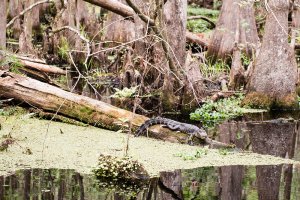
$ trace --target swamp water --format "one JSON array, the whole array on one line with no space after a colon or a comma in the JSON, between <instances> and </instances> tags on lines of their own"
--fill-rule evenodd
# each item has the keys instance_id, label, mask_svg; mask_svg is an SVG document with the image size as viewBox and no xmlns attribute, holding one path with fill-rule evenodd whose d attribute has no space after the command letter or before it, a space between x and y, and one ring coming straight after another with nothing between
<instances>
[{"instance_id":1,"label":"swamp water","mask_svg":"<svg viewBox=\"0 0 300 200\"><path fill-rule=\"evenodd\" d=\"M100 199L222 199L226 200L237 199L258 199L265 200L288 199L300 199L300 164L293 164L267 165L264 163L260 163L264 165L251 166L247 165L238 165L214 167L203 167L185 170L178 170L167 172L161 172L157 178L153 178L146 182L127 185L123 183L112 185L108 182L99 184L92 175L87 175L83 173L79 173L74 170L52 169L33 169L19 170L14 172L10 175L0 177L0 199L83 199L87 200ZM264 115L257 117L244 118L238 121L231 120L218 125L215 129L210 131L210 136L222 142L231 143L235 143L238 148L249 150L256 153L263 154L272 155L277 157L288 158L300 161L300 145L299 122L296 120L279 118L270 120ZM225 151L224 154L231 153Z\"/></svg>"},{"instance_id":2,"label":"swamp water","mask_svg":"<svg viewBox=\"0 0 300 200\"><path fill-rule=\"evenodd\" d=\"M266 166L236 166L214 167L206 167L189 170L177 170L173 172L162 172L159 178L152 178L145 184L122 185L122 183L115 185L111 185L107 183L100 184L92 175L81 174L73 170L53 169L32 169L20 170L9 176L4 177L0 177L0 200L17 200L22 199L27 200L31 199L58 200L82 200L127 199L199 199L207 200L216 199L232 200L235 199L247 199L251 200L258 199L266 200L285 199L300 199L300 168L292 165L268 165Z\"/></svg>"}]
</instances>

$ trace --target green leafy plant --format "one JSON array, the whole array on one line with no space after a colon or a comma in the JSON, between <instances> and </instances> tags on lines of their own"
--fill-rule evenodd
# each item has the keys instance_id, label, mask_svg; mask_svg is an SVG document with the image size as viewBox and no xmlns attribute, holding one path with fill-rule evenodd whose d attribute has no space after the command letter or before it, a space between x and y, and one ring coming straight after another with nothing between
<instances>
[{"instance_id":1,"label":"green leafy plant","mask_svg":"<svg viewBox=\"0 0 300 200\"><path fill-rule=\"evenodd\" d=\"M222 155L228 155L229 152L228 149L224 148L222 148L218 150L219 154Z\"/></svg>"},{"instance_id":2,"label":"green leafy plant","mask_svg":"<svg viewBox=\"0 0 300 200\"><path fill-rule=\"evenodd\" d=\"M220 101L214 102L210 100L205 103L202 107L197 109L197 110L189 115L192 120L201 121L204 127L212 127L224 120L227 119L233 118L239 116L243 114L243 109L240 105L241 102L244 96L240 95L236 97L233 97L235 96L229 98L218 100Z\"/></svg>"},{"instance_id":3,"label":"green leafy plant","mask_svg":"<svg viewBox=\"0 0 300 200\"><path fill-rule=\"evenodd\" d=\"M112 95L111 96L111 97L116 98L129 98L134 97L135 93L137 92L138 86L133 87L129 88L126 87L121 90L117 88L113 88L117 91Z\"/></svg>"},{"instance_id":4,"label":"green leafy plant","mask_svg":"<svg viewBox=\"0 0 300 200\"><path fill-rule=\"evenodd\" d=\"M187 29L192 32L197 33L201 33L206 32L210 30L210 24L207 22L200 19L198 20L189 20L187 23Z\"/></svg>"},{"instance_id":5,"label":"green leafy plant","mask_svg":"<svg viewBox=\"0 0 300 200\"><path fill-rule=\"evenodd\" d=\"M108 189L115 190L121 193L125 193L130 196L136 196L138 191L142 189L143 185L147 182L149 178L148 174L142 165L136 161L131 159L130 157L118 157L106 155L101 154L99 158L99 162L97 167L93 171L94 174L97 180L98 185L100 188L104 188Z\"/></svg>"},{"instance_id":6,"label":"green leafy plant","mask_svg":"<svg viewBox=\"0 0 300 200\"><path fill-rule=\"evenodd\" d=\"M248 66L251 62L251 58L250 58L244 53L241 54L242 63L244 66Z\"/></svg>"}]
</instances>

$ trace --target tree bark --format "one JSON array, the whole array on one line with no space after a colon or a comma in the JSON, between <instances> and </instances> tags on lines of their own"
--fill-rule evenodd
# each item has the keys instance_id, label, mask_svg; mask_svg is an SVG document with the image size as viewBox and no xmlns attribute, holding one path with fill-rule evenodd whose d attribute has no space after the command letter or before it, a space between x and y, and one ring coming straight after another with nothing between
<instances>
[{"instance_id":1,"label":"tree bark","mask_svg":"<svg viewBox=\"0 0 300 200\"><path fill-rule=\"evenodd\" d=\"M253 51L259 42L259 40L256 28L253 7L253 2L245 3L245 1L239 0L223 0L222 5L221 12L217 23L216 28L210 41L208 49L207 56L215 60L218 58L226 58L231 55L234 47L235 37L235 33L239 31L239 38L238 43L244 46L245 51L250 56L253 52Z\"/></svg>"},{"instance_id":2,"label":"tree bark","mask_svg":"<svg viewBox=\"0 0 300 200\"><path fill-rule=\"evenodd\" d=\"M120 15L127 19L134 18L135 13L132 8L116 0L109 1L107 0L83 0L83 1L99 6L108 10L115 13ZM186 34L186 40L188 41L192 41L202 46L203 45L204 47L205 43L204 42L195 38L198 38L197 35L187 31ZM154 21L150 19L149 21L149 25L154 25ZM186 0L184 0L183 1L186 5ZM135 20L133 21L136 21L136 17ZM180 14L180 13L181 12L177 13Z\"/></svg>"},{"instance_id":3,"label":"tree bark","mask_svg":"<svg viewBox=\"0 0 300 200\"><path fill-rule=\"evenodd\" d=\"M6 25L7 11L6 13L7 9L7 0L0 0L0 6L1 4L0 9L0 50L6 49ZM0 56L0 61L1 59L1 54Z\"/></svg>"},{"instance_id":4,"label":"tree bark","mask_svg":"<svg viewBox=\"0 0 300 200\"><path fill-rule=\"evenodd\" d=\"M19 44L20 52L25 53L32 53L33 49L32 38L32 33L33 13L31 12L29 12L24 14L23 29L19 39ZM34 0L29 0L24 2L24 5L26 8L30 6L34 3Z\"/></svg>"},{"instance_id":5,"label":"tree bark","mask_svg":"<svg viewBox=\"0 0 300 200\"><path fill-rule=\"evenodd\" d=\"M296 94L297 72L297 65L294 53L288 44L288 19L289 5L288 1L282 0L268 1L269 8L269 12L266 20L265 31L261 48L257 58L254 63L254 69L248 85L248 93L243 103L255 107L264 107L268 108L273 107L298 107L297 95Z\"/></svg>"},{"instance_id":6,"label":"tree bark","mask_svg":"<svg viewBox=\"0 0 300 200\"><path fill-rule=\"evenodd\" d=\"M132 21L126 20L121 16L115 13L109 11L107 19L105 22L104 27L107 27L105 31L105 40L117 42L120 42L116 44L128 42L134 40L135 37L134 24ZM125 5L125 0L121 0L116 2L121 2L121 4Z\"/></svg>"},{"instance_id":7,"label":"tree bark","mask_svg":"<svg viewBox=\"0 0 300 200\"><path fill-rule=\"evenodd\" d=\"M270 155L276 156L284 158L291 158L293 155L295 144L296 139L296 135L298 131L297 126L297 122L294 120L289 120L277 119L275 120L265 121L261 123L251 122L247 123L248 128L250 131L250 139L252 146L253 152L261 154ZM257 177L258 193L259 199L265 199L267 200L278 199L280 186L280 182L282 169L282 165L275 166L256 166Z\"/></svg>"}]
</instances>

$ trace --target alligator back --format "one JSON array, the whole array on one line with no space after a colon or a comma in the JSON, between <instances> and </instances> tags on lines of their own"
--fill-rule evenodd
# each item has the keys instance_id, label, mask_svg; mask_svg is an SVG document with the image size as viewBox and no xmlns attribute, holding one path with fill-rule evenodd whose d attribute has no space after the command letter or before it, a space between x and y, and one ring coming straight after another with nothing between
<instances>
[{"instance_id":1,"label":"alligator back","mask_svg":"<svg viewBox=\"0 0 300 200\"><path fill-rule=\"evenodd\" d=\"M158 124L162 124L166 125L168 124L170 120L165 118L159 117L154 117L156 118L152 118L148 120L138 128L135 135L136 137L139 136L151 126Z\"/></svg>"},{"instance_id":2,"label":"alligator back","mask_svg":"<svg viewBox=\"0 0 300 200\"><path fill-rule=\"evenodd\" d=\"M166 127L174 131L179 131L191 135L191 137L195 136L203 139L207 137L207 134L205 130L196 126L191 124L183 123L173 120L165 118L160 117L156 117L148 120L138 128L135 135L136 137L139 136L151 126L158 124L162 124Z\"/></svg>"}]
</instances>

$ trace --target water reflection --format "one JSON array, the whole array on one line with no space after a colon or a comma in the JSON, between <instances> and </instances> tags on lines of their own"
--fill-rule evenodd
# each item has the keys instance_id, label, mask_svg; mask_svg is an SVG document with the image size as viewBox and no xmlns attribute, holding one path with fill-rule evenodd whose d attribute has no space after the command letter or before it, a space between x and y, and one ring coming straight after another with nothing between
<instances>
[{"instance_id":1,"label":"water reflection","mask_svg":"<svg viewBox=\"0 0 300 200\"><path fill-rule=\"evenodd\" d=\"M126 190L118 191L111 187L107 188L99 187L96 180L90 175L83 175L78 173L73 170L51 169L29 169L18 171L14 174L4 177L0 177L0 200L22 199L67 200L71 199L78 200L113 199L167 199L222 199L226 200L253 199L269 200L284 199L300 199L300 168L295 166L287 165L279 165L277 166L232 166L199 168L191 170L177 170L174 172L165 172L161 173L160 177L149 180L148 184L136 191L130 190ZM287 184L285 177L287 173L293 173L292 180ZM293 169L286 171L285 169L289 168Z\"/></svg>"}]
</instances>

